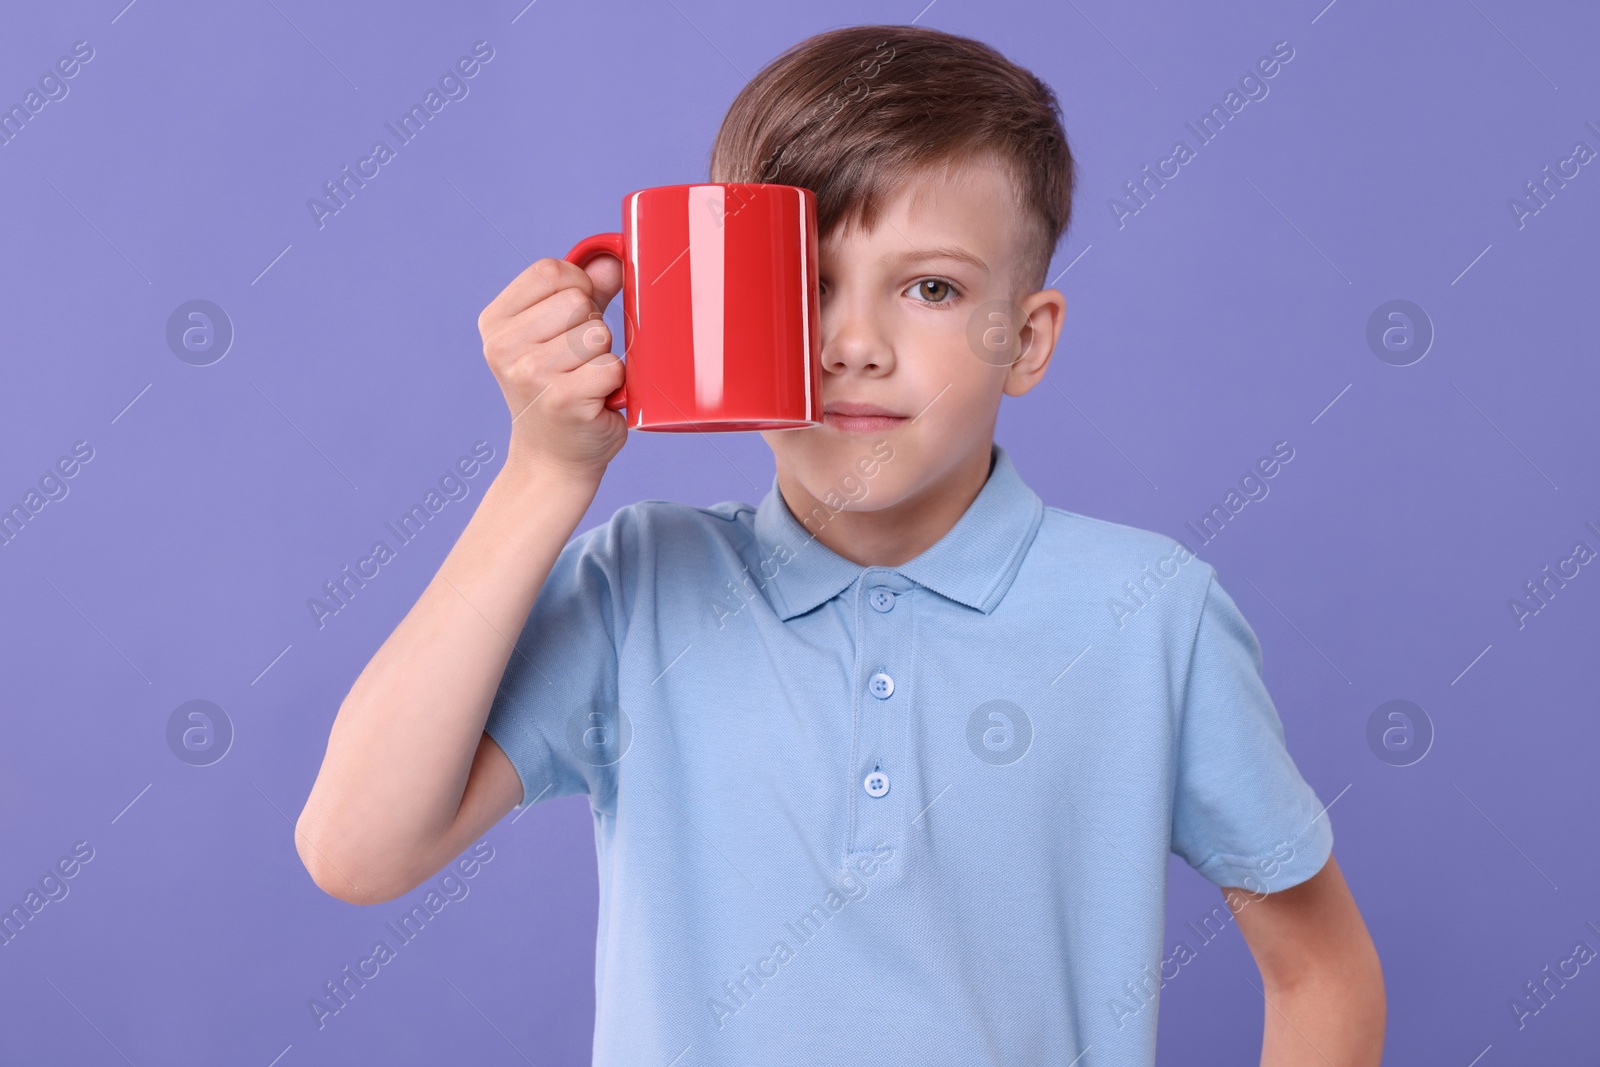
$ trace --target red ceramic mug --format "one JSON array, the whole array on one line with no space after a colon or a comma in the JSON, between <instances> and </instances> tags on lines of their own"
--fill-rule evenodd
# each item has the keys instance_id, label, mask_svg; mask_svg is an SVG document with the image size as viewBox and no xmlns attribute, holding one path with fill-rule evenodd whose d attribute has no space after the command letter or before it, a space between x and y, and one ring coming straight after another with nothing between
<instances>
[{"instance_id":1,"label":"red ceramic mug","mask_svg":"<svg viewBox=\"0 0 1600 1067\"><path fill-rule=\"evenodd\" d=\"M582 239L564 258L582 267L599 254L615 255L624 265L624 385L607 398L607 408L624 411L631 430L718 432L797 428L822 425L820 331L815 193L805 188L765 183L705 183L654 187L632 192L622 199L623 230Z\"/></svg>"}]
</instances>

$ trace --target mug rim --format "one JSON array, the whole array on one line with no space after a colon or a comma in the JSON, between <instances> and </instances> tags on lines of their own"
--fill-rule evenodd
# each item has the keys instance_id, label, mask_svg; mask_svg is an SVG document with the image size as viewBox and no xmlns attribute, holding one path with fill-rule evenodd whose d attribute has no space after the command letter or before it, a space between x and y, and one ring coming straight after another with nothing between
<instances>
[{"instance_id":1,"label":"mug rim","mask_svg":"<svg viewBox=\"0 0 1600 1067\"><path fill-rule=\"evenodd\" d=\"M787 189L815 196L815 192L809 188L778 183L750 182L689 182L638 188L627 193L622 198L624 202L642 193L653 192L663 192L693 188L715 187L728 188L736 186L764 189Z\"/></svg>"}]
</instances>

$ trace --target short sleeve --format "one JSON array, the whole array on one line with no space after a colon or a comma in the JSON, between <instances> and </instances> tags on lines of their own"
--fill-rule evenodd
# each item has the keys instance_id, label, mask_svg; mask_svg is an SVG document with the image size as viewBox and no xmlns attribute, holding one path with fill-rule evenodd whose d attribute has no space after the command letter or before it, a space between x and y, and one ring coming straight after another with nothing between
<instances>
[{"instance_id":1,"label":"short sleeve","mask_svg":"<svg viewBox=\"0 0 1600 1067\"><path fill-rule=\"evenodd\" d=\"M604 807L615 797L614 769L618 730L624 727L618 703L618 651L625 614L620 576L625 508L606 523L574 537L558 555L515 644L491 705L484 729L509 757L521 780L524 792L518 807L578 793L589 793L592 805Z\"/></svg>"},{"instance_id":2,"label":"short sleeve","mask_svg":"<svg viewBox=\"0 0 1600 1067\"><path fill-rule=\"evenodd\" d=\"M1211 572L1195 635L1184 695L1173 814L1172 850L1217 886L1239 886L1254 893L1279 891L1304 881L1321 870L1332 852L1332 833L1329 815L1288 754L1282 723L1261 678L1261 649L1255 634Z\"/></svg>"}]
</instances>

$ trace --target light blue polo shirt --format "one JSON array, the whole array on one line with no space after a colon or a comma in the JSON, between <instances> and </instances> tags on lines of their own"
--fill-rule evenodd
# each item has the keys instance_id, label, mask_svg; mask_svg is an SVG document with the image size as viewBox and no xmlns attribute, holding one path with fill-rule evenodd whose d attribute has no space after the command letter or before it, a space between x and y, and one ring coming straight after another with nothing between
<instances>
[{"instance_id":1,"label":"light blue polo shirt","mask_svg":"<svg viewBox=\"0 0 1600 1067\"><path fill-rule=\"evenodd\" d=\"M1163 941L1167 854L1174 851L1214 884L1265 892L1285 889L1317 873L1332 852L1330 818L1287 752L1281 723L1262 681L1259 643L1209 565L1166 536L1045 506L996 443L986 484L957 524L934 546L900 567L861 567L831 552L788 511L775 482L759 507L732 501L704 508L653 499L624 507L565 546L537 599L495 697L486 728L517 768L526 804L586 792L594 813L599 879L594 1062L599 1067L1072 1064L1083 1067L1155 1064L1158 989L1194 957Z\"/></svg>"}]
</instances>

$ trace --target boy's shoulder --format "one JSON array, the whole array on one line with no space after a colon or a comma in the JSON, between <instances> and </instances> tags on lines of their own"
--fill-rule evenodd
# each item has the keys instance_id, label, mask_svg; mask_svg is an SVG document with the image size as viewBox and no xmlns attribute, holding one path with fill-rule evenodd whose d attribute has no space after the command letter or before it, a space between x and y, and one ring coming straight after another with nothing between
<instances>
[{"instance_id":1,"label":"boy's shoulder","mask_svg":"<svg viewBox=\"0 0 1600 1067\"><path fill-rule=\"evenodd\" d=\"M646 499L622 505L606 520L579 534L577 539L598 541L608 553L631 557L650 556L660 563L663 556L670 555L675 564L683 560L711 562L704 550L709 542L736 543L753 537L754 506L740 501L729 501L703 506L662 499Z\"/></svg>"},{"instance_id":2,"label":"boy's shoulder","mask_svg":"<svg viewBox=\"0 0 1600 1067\"><path fill-rule=\"evenodd\" d=\"M1136 632L1171 649L1189 648L1211 600L1216 570L1195 554L1187 543L1162 533L1046 505L1029 563L1036 583L1049 586L1055 598L1094 609L1091 615L1119 636Z\"/></svg>"},{"instance_id":3,"label":"boy's shoulder","mask_svg":"<svg viewBox=\"0 0 1600 1067\"><path fill-rule=\"evenodd\" d=\"M649 529L653 531L685 531L696 527L719 532L725 525L737 523L741 513L746 512L753 516L756 510L754 505L740 501L726 501L710 505L693 505L679 501L652 498L633 502L620 507L611 520L628 523L640 529Z\"/></svg>"},{"instance_id":4,"label":"boy's shoulder","mask_svg":"<svg viewBox=\"0 0 1600 1067\"><path fill-rule=\"evenodd\" d=\"M1199 557L1188 544L1163 533L1046 505L1036 543L1042 554L1051 560L1069 561L1094 580L1136 581L1148 571L1167 581L1185 575L1203 591L1213 572L1211 566Z\"/></svg>"}]
</instances>

